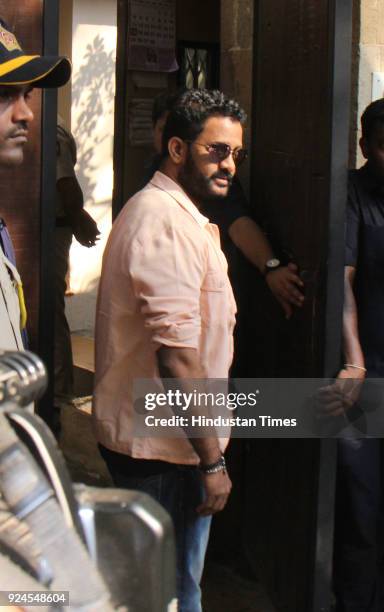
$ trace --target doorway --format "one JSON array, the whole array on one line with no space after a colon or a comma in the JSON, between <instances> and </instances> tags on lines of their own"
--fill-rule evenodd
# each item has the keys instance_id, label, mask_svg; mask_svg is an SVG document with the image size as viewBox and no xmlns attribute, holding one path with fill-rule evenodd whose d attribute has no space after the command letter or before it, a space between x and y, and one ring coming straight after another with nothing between
<instances>
[{"instance_id":1,"label":"doorway","mask_svg":"<svg viewBox=\"0 0 384 612\"><path fill-rule=\"evenodd\" d=\"M100 232L100 237L95 246L87 249L73 238L70 253L69 272L67 276L66 314L71 331L77 390L77 394L90 395L92 389L93 355L93 343L97 289L101 268L102 256L112 223L113 159L113 146L117 26L117 0L61 0L59 18L59 51L72 58L73 70L71 82L58 93L58 112L65 125L73 134L77 147L76 175L84 196L84 208L96 222Z\"/></svg>"}]
</instances>

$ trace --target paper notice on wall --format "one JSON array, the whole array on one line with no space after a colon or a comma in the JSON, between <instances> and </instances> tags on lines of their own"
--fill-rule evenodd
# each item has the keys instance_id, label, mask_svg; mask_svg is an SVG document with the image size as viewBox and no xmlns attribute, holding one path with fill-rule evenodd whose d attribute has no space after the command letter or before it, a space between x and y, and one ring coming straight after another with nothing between
<instances>
[{"instance_id":1,"label":"paper notice on wall","mask_svg":"<svg viewBox=\"0 0 384 612\"><path fill-rule=\"evenodd\" d=\"M152 120L152 112L153 100L151 99L139 98L135 98L130 101L129 108L129 141L132 146L141 146L150 145L153 143Z\"/></svg>"},{"instance_id":2,"label":"paper notice on wall","mask_svg":"<svg viewBox=\"0 0 384 612\"><path fill-rule=\"evenodd\" d=\"M175 53L176 43L176 21L175 0L129 0L128 49L128 69L161 72L171 72L177 70L178 66Z\"/></svg>"}]
</instances>

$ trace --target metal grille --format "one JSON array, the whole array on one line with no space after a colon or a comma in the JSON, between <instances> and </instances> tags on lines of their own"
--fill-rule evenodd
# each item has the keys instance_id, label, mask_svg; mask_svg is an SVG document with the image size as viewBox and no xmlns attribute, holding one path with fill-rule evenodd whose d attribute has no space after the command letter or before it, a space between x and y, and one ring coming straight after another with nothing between
<instances>
[{"instance_id":1,"label":"metal grille","mask_svg":"<svg viewBox=\"0 0 384 612\"><path fill-rule=\"evenodd\" d=\"M185 48L185 53L184 58L185 84L187 88L204 88L207 86L208 68L207 61L208 57L208 53L206 49Z\"/></svg>"},{"instance_id":2,"label":"metal grille","mask_svg":"<svg viewBox=\"0 0 384 612\"><path fill-rule=\"evenodd\" d=\"M217 45L205 45L190 43L179 43L179 63L180 67L179 80L179 86L189 88L211 88L219 86L217 80L218 71L218 50Z\"/></svg>"}]
</instances>

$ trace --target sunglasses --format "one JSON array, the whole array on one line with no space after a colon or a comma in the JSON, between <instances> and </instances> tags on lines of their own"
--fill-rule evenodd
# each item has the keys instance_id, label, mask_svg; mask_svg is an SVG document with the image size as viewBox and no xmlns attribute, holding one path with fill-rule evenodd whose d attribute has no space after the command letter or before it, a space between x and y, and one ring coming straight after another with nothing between
<instances>
[{"instance_id":1,"label":"sunglasses","mask_svg":"<svg viewBox=\"0 0 384 612\"><path fill-rule=\"evenodd\" d=\"M232 155L235 165L238 166L247 158L248 151L245 148L233 149L226 143L217 143L207 144L201 143L194 141L186 141L190 143L198 145L204 147L212 159L215 163L219 163L226 159L231 155Z\"/></svg>"}]
</instances>

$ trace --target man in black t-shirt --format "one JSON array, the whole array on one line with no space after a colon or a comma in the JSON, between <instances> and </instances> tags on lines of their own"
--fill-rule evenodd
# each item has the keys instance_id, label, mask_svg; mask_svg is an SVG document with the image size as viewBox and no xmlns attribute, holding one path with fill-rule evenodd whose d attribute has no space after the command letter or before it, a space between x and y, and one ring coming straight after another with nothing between
<instances>
[{"instance_id":1,"label":"man in black t-shirt","mask_svg":"<svg viewBox=\"0 0 384 612\"><path fill-rule=\"evenodd\" d=\"M355 403L365 378L380 378L384 376L384 98L369 105L362 116L362 135L360 145L367 162L364 167L350 172L348 188L343 334L344 366L338 375L339 383L344 379L353 379L355 397L346 397L334 406L334 414L346 413ZM383 588L384 581L383 564L384 545L382 528L383 520L383 503L384 465L382 440L374 438L354 438L346 437L339 440L339 453L335 540L335 566L334 571L337 612L380 612L384 611Z\"/></svg>"}]
</instances>

